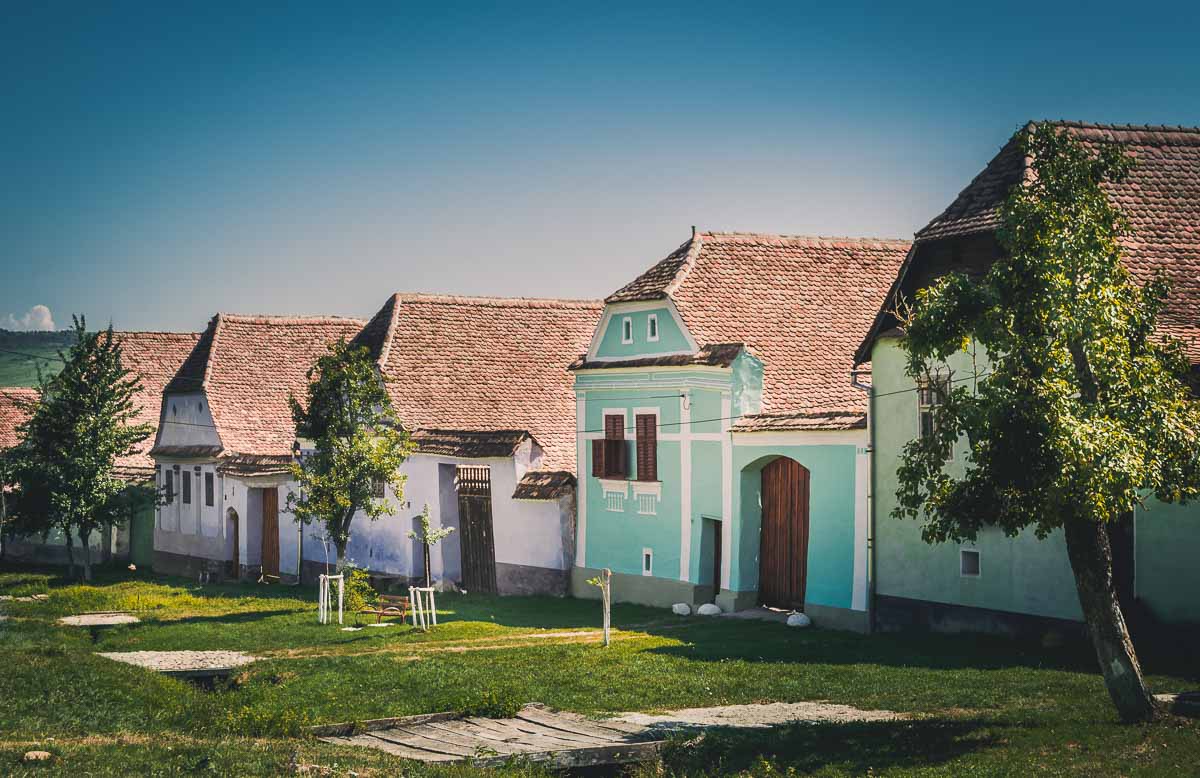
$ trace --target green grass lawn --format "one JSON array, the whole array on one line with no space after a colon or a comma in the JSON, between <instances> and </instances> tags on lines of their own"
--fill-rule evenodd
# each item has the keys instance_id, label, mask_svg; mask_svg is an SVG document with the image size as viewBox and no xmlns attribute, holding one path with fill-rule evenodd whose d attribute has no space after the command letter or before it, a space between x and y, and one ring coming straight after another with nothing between
<instances>
[{"instance_id":1,"label":"green grass lawn","mask_svg":"<svg viewBox=\"0 0 1200 778\"><path fill-rule=\"evenodd\" d=\"M772 623L676 617L666 610L616 605L613 646L599 646L597 603L545 598L439 597L440 627L426 634L405 625L349 632L317 624L314 589L241 585L214 586L110 572L93 586L70 585L46 573L0 572L0 594L50 594L43 602L0 602L9 619L0 624L0 774L279 774L307 764L315 774L474 775L466 768L419 769L385 754L335 747L303 736L306 725L449 710L499 713L530 700L588 714L771 701L821 700L915 714L908 720L862 724L798 725L778 730L714 734L673 744L664 762L633 772L650 774L997 775L1195 774L1200 764L1200 722L1175 717L1149 726L1118 725L1087 645L1073 642L1056 649L980 636L860 635L821 630L797 631ZM241 649L264 658L214 691L97 657L96 651L180 649ZM1178 640L1138 646L1155 690L1168 691L1200 687L1200 665ZM56 617L72 613L114 609L138 611L142 624L93 630L57 626ZM50 764L27 766L18 760L31 747L55 753ZM537 774L536 769L513 766L503 774Z\"/></svg>"}]
</instances>

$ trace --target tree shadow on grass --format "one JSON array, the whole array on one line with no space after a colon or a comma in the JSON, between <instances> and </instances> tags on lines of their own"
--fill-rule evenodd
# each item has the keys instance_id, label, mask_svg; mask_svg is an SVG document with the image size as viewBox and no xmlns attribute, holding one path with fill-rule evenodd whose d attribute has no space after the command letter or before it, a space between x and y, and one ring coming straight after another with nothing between
<instances>
[{"instance_id":1,"label":"tree shadow on grass","mask_svg":"<svg viewBox=\"0 0 1200 778\"><path fill-rule=\"evenodd\" d=\"M695 775L723 775L762 767L764 760L773 766L772 774L785 774L790 768L803 774L830 767L854 774L893 769L937 766L967 755L1002 745L1004 739L996 733L996 728L1017 726L1010 723L1001 724L984 717L961 719L936 718L893 721L836 723L831 722L799 723L764 730L730 729L711 730L699 738L674 740L664 749L663 760L670 774Z\"/></svg>"}]
</instances>

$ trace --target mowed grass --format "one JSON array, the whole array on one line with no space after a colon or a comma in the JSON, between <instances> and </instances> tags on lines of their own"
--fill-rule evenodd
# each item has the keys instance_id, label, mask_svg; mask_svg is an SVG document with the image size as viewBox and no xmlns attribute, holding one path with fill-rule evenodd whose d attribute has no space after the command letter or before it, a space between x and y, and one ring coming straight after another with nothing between
<instances>
[{"instance_id":1,"label":"mowed grass","mask_svg":"<svg viewBox=\"0 0 1200 778\"><path fill-rule=\"evenodd\" d=\"M1200 725L1175 717L1147 727L1118 724L1087 645L1074 641L1055 649L983 636L899 635L864 636L823 630L794 631L773 623L682 618L663 610L621 605L614 608L614 643L606 649L598 643L599 604L591 601L440 595L438 628L425 634L405 625L349 632L316 624L315 591L306 587L212 586L112 572L92 586L72 585L49 573L0 572L0 595L49 594L45 601L0 603L9 618L0 630L0 773L156 774L281 774L305 764L327 767L335 774L473 775L465 768L419 768L384 754L330 746L303 735L306 725L448 710L499 712L530 700L589 714L772 701L820 700L913 714L908 720L865 724L799 725L778 730L713 734L675 744L662 764L636 770L640 774L753 774L1001 775L1196 774L1200 763ZM95 651L237 649L264 657L227 684L211 691L96 656ZM1155 690L1169 691L1200 687L1200 664L1179 640L1138 646ZM58 616L95 610L135 610L142 624L93 630L58 626ZM28 766L18 760L30 747L50 750L56 757L48 764ZM538 774L535 768L513 765L500 773Z\"/></svg>"}]
</instances>

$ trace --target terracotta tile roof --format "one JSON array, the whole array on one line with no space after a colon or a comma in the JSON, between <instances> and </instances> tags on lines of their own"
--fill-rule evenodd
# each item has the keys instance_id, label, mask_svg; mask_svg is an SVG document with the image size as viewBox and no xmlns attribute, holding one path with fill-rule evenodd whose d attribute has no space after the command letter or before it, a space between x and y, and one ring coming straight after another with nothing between
<instances>
[{"instance_id":1,"label":"terracotta tile roof","mask_svg":"<svg viewBox=\"0 0 1200 778\"><path fill-rule=\"evenodd\" d=\"M157 429L163 388L177 371L200 337L196 333L143 332L124 331L114 333L121 346L124 366L139 377L143 388L135 398L135 423L148 424ZM24 419L18 418L10 398L16 391L34 400L38 396L35 390L0 389L0 448L11 446L17 442L14 426ZM132 454L117 459L116 468L119 474L128 477L152 474L153 463L148 453L154 440L153 434Z\"/></svg>"},{"instance_id":2,"label":"terracotta tile roof","mask_svg":"<svg viewBox=\"0 0 1200 778\"><path fill-rule=\"evenodd\" d=\"M302 398L307 384L306 372L336 339L352 339L364 328L364 320L339 317L246 316L217 313L167 388L167 393L204 391L225 456L290 457L295 436L288 400L289 392Z\"/></svg>"},{"instance_id":3,"label":"terracotta tile roof","mask_svg":"<svg viewBox=\"0 0 1200 778\"><path fill-rule=\"evenodd\" d=\"M730 428L736 432L812 430L842 430L865 429L867 425L866 414L862 409L830 410L784 414L764 414L743 416Z\"/></svg>"},{"instance_id":4,"label":"terracotta tile roof","mask_svg":"<svg viewBox=\"0 0 1200 778\"><path fill-rule=\"evenodd\" d=\"M851 386L849 377L854 349L897 272L910 244L906 241L707 232L699 233L637 280L608 299L622 301L670 296L689 330L700 345L742 343L764 362L763 414L850 408L866 410L865 395Z\"/></svg>"},{"instance_id":5,"label":"terracotta tile roof","mask_svg":"<svg viewBox=\"0 0 1200 778\"><path fill-rule=\"evenodd\" d=\"M1120 143L1137 162L1125 182L1109 187L1110 195L1131 223L1131 234L1122 240L1128 267L1137 280L1144 282L1162 270L1174 286L1162 319L1163 330L1184 338L1192 363L1200 362L1200 248L1200 128L1094 124L1052 121L1087 144ZM999 226L999 207L1012 187L1030 174L1031 162L1019 151L1020 136L1033 126L1032 122L1013 136L981 172L943 212L916 234L917 246L938 239L991 232ZM908 268L903 269L855 358L865 361L874 333L891 325L891 317L886 314Z\"/></svg>"},{"instance_id":6,"label":"terracotta tile roof","mask_svg":"<svg viewBox=\"0 0 1200 778\"><path fill-rule=\"evenodd\" d=\"M224 473L235 475L280 475L289 473L293 457L289 455L235 455L223 458L218 466L218 470Z\"/></svg>"},{"instance_id":7,"label":"terracotta tile roof","mask_svg":"<svg viewBox=\"0 0 1200 778\"><path fill-rule=\"evenodd\" d=\"M470 431L523 430L531 434L544 449L543 468L572 468L575 451L575 399L566 363L570 356L585 352L603 307L599 301L550 300L399 294L391 297L366 329L375 333L362 338L377 356L399 420L407 428Z\"/></svg>"},{"instance_id":8,"label":"terracotta tile roof","mask_svg":"<svg viewBox=\"0 0 1200 778\"><path fill-rule=\"evenodd\" d=\"M569 369L574 370L661 366L711 366L728 367L746 348L740 343L708 344L702 346L696 354L679 354L610 361L588 361L583 354L573 362Z\"/></svg>"},{"instance_id":9,"label":"terracotta tile roof","mask_svg":"<svg viewBox=\"0 0 1200 778\"><path fill-rule=\"evenodd\" d=\"M159 422L162 396L165 386L179 370L199 339L199 333L137 332L115 332L121 346L124 366L138 375L143 386L135 401L137 410L136 423L150 424L156 430ZM136 453L119 459L116 465L128 474L135 472L148 475L153 472L153 461L149 455L155 437L153 433L139 445Z\"/></svg>"},{"instance_id":10,"label":"terracotta tile roof","mask_svg":"<svg viewBox=\"0 0 1200 778\"><path fill-rule=\"evenodd\" d=\"M516 500L551 500L570 493L574 490L576 480L572 472L566 471L550 471L540 470L527 472L517 484L512 497Z\"/></svg>"},{"instance_id":11,"label":"terracotta tile roof","mask_svg":"<svg viewBox=\"0 0 1200 778\"><path fill-rule=\"evenodd\" d=\"M36 402L38 398L38 393L36 389L23 387L0 387L0 451L13 447L21 442L16 427L28 420L30 413L25 404Z\"/></svg>"},{"instance_id":12,"label":"terracotta tile roof","mask_svg":"<svg viewBox=\"0 0 1200 778\"><path fill-rule=\"evenodd\" d=\"M421 453L466 458L511 457L517 448L523 441L532 438L527 431L519 430L471 431L431 429L419 429L412 432L412 438Z\"/></svg>"}]
</instances>

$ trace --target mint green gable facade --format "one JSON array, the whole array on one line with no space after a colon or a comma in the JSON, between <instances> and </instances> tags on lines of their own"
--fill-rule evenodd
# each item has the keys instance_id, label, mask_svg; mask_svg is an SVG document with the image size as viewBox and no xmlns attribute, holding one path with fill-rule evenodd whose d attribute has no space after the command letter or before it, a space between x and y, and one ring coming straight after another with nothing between
<instances>
[{"instance_id":1,"label":"mint green gable facade","mask_svg":"<svg viewBox=\"0 0 1200 778\"><path fill-rule=\"evenodd\" d=\"M871 352L873 395L871 407L874 459L875 591L881 626L903 626L921 620L924 626L1009 631L1020 628L1021 620L1009 616L1078 621L1082 616L1061 530L1040 541L1028 530L1011 539L996 529L985 529L974 543L928 545L921 540L921 523L890 517L896 505L897 470L904 445L918 435L919 411L914 381L905 373L906 356L901 338L883 337L876 339ZM1133 513L1134 596L1157 617L1166 621L1200 621L1200 567L1194 563L1200 551L1200 505L1165 505L1152 499ZM988 371L986 359L959 352L946 362L955 380ZM962 549L978 552L979 575L964 575L960 563ZM962 445L947 466L952 474L962 474L967 451Z\"/></svg>"},{"instance_id":2,"label":"mint green gable facade","mask_svg":"<svg viewBox=\"0 0 1200 778\"><path fill-rule=\"evenodd\" d=\"M613 304L606 309L584 367L576 370L578 486L577 549L572 591L578 596L599 596L586 581L603 568L612 569L614 599L661 606L682 602L694 606L714 601L726 612L758 604L762 468L772 461L786 456L800 463L810 474L809 536L805 609L818 623L861 630L867 629L867 470L866 430L749 432L734 429L737 419L760 411L764 365L745 349L725 365L695 364L684 358L668 364L643 364L656 358L696 354L696 345L668 303L662 304ZM636 445L636 415L657 415L657 482L638 481L635 456L631 456L629 479L610 480L594 477L591 441L604 437L605 417L620 414L631 453ZM657 315L658 340L648 340L648 316Z\"/></svg>"}]
</instances>

